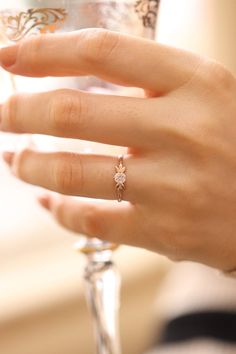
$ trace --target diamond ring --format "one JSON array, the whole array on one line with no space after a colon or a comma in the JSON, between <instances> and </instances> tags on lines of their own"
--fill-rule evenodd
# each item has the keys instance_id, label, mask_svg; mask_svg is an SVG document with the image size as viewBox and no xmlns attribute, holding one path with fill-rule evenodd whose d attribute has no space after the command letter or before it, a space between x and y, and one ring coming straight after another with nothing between
<instances>
[{"instance_id":1,"label":"diamond ring","mask_svg":"<svg viewBox=\"0 0 236 354\"><path fill-rule=\"evenodd\" d=\"M118 165L116 166L115 167L116 172L114 176L114 179L116 184L116 188L117 198L118 202L121 202L123 199L123 191L125 190L126 174L126 168L124 165L124 160L123 155L120 155L118 158Z\"/></svg>"}]
</instances>

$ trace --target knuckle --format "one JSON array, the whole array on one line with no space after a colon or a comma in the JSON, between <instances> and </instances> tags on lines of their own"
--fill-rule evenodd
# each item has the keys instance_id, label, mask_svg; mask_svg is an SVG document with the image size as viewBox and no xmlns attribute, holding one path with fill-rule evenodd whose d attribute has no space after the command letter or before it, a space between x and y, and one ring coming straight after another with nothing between
<instances>
[{"instance_id":1,"label":"knuckle","mask_svg":"<svg viewBox=\"0 0 236 354\"><path fill-rule=\"evenodd\" d=\"M79 128L80 132L83 128L82 120L84 115L84 107L82 110L82 94L75 93L73 90L65 90L61 89L63 90L59 90L55 93L50 101L49 108L49 121L52 129L58 136L62 135L72 132L72 137Z\"/></svg>"},{"instance_id":2,"label":"knuckle","mask_svg":"<svg viewBox=\"0 0 236 354\"><path fill-rule=\"evenodd\" d=\"M99 212L97 207L93 205L91 205L86 212L85 216L84 214L83 230L85 234L91 237L99 236L103 235L101 219L99 216Z\"/></svg>"},{"instance_id":3,"label":"knuckle","mask_svg":"<svg viewBox=\"0 0 236 354\"><path fill-rule=\"evenodd\" d=\"M210 74L210 79L213 84L216 84L217 87L222 87L220 88L226 89L230 88L232 84L235 81L233 76L226 68L219 64L213 64L211 65Z\"/></svg>"},{"instance_id":4,"label":"knuckle","mask_svg":"<svg viewBox=\"0 0 236 354\"><path fill-rule=\"evenodd\" d=\"M2 111L2 117L3 123L2 121L3 129L14 131L16 128L17 113L18 109L17 108L19 99L19 95L11 95L3 106Z\"/></svg>"},{"instance_id":5,"label":"knuckle","mask_svg":"<svg viewBox=\"0 0 236 354\"><path fill-rule=\"evenodd\" d=\"M88 29L90 30L85 30L80 33L79 44L79 51L81 56L81 46L84 59L88 62L93 64L94 62L103 64L107 61L111 59L115 54L116 49L120 41L120 34L112 32L107 30L101 29ZM82 36L82 41L80 40Z\"/></svg>"},{"instance_id":6,"label":"knuckle","mask_svg":"<svg viewBox=\"0 0 236 354\"><path fill-rule=\"evenodd\" d=\"M54 160L53 168L52 172L54 188L61 193L71 195L75 193L75 188L79 195L80 194L83 195L84 186L83 169L83 164L79 155L71 153L65 153L65 155L61 154Z\"/></svg>"},{"instance_id":7,"label":"knuckle","mask_svg":"<svg viewBox=\"0 0 236 354\"><path fill-rule=\"evenodd\" d=\"M222 65L216 62L212 61L207 61L206 63L201 66L201 68L198 73L200 78L203 82L205 87L209 89L214 92L217 91L222 92L230 90L234 85L235 87L235 79L232 73L226 68Z\"/></svg>"},{"instance_id":8,"label":"knuckle","mask_svg":"<svg viewBox=\"0 0 236 354\"><path fill-rule=\"evenodd\" d=\"M53 178L54 182L55 190L63 194L71 194L71 193L73 186L74 178L73 163L66 158L61 158L55 159L53 169Z\"/></svg>"}]
</instances>

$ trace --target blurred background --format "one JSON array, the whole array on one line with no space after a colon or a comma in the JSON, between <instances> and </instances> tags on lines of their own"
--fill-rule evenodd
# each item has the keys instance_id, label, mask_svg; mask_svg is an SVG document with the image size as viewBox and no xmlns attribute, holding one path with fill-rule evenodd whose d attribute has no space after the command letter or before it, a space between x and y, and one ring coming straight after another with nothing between
<instances>
[{"instance_id":1,"label":"blurred background","mask_svg":"<svg viewBox=\"0 0 236 354\"><path fill-rule=\"evenodd\" d=\"M83 256L76 253L72 246L77 239L76 235L67 232L55 224L47 213L40 209L36 202L37 190L18 181L10 175L5 165L0 160L0 354L91 354L95 351L91 320L84 298L82 278L84 263ZM206 289L210 278L215 280L219 305L227 292L228 303L234 303L235 285L229 280L222 280L229 291L221 291L214 271L198 265L188 265L188 271L183 270L183 265L174 265L163 257L141 250L126 247L122 247L116 252L115 259L122 276L123 282L121 298L121 331L124 354L142 354L157 333L164 317L177 313L188 303L188 299L205 299L213 295ZM236 0L162 0L159 15L158 32L157 41L194 51L214 58L225 64L231 70L236 72L236 47L235 43L236 31ZM181 296L168 288L170 276L179 269L181 280ZM194 279L198 286L198 292L189 279ZM171 281L172 286L178 278ZM0 86L0 90L4 92L4 87ZM3 135L0 142L4 140Z\"/></svg>"}]
</instances>

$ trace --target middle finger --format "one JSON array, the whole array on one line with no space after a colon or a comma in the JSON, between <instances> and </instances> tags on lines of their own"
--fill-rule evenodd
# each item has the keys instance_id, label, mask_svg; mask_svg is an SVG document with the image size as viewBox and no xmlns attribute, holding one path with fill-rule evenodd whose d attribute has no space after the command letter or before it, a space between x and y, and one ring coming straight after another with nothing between
<instances>
[{"instance_id":1,"label":"middle finger","mask_svg":"<svg viewBox=\"0 0 236 354\"><path fill-rule=\"evenodd\" d=\"M28 133L45 134L63 137L78 138L85 140L95 141L113 145L140 147L145 147L152 146L153 141L150 139L150 126L149 122L150 110L150 102L157 99L147 99L87 93L75 90L65 89L35 94L20 94L12 96L1 108L0 125L0 129L4 131L9 131L17 133ZM158 111L158 107L161 107L161 102L169 98L159 98L156 102L155 113L156 117L161 116ZM145 135L149 138L145 140Z\"/></svg>"}]
</instances>

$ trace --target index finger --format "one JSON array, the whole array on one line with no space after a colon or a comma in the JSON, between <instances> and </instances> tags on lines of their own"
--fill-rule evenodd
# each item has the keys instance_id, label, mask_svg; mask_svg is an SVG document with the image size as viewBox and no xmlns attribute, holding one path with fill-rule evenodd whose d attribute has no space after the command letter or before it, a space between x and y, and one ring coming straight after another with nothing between
<instances>
[{"instance_id":1,"label":"index finger","mask_svg":"<svg viewBox=\"0 0 236 354\"><path fill-rule=\"evenodd\" d=\"M28 38L17 44L0 49L0 62L5 69L15 74L20 75L36 77L53 76L64 76L93 75L107 81L126 86L134 86L164 94L181 86L191 78L202 59L200 57L182 50L158 44L153 41L109 31L101 29L88 29L64 34L46 34Z\"/></svg>"}]
</instances>

